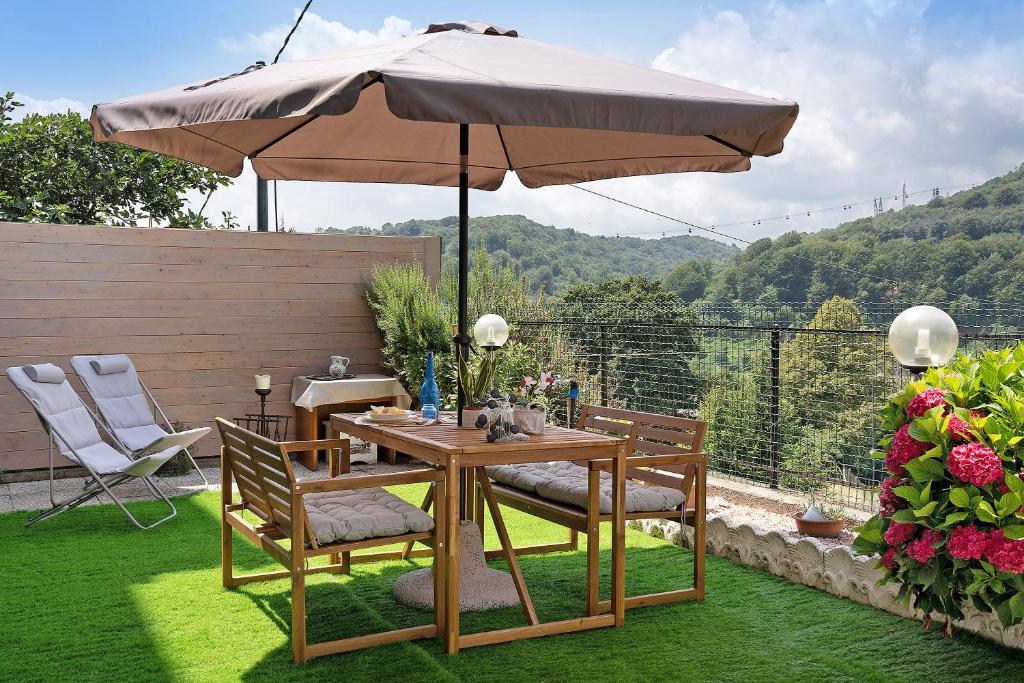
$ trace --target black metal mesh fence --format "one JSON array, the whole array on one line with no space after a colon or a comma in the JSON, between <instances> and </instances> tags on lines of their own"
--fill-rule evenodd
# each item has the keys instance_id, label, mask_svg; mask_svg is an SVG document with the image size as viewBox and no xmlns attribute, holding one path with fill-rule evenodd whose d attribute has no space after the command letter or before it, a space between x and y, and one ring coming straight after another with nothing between
<instances>
[{"instance_id":1,"label":"black metal mesh fence","mask_svg":"<svg viewBox=\"0 0 1024 683\"><path fill-rule=\"evenodd\" d=\"M904 306L892 304L860 304L837 299L822 305L788 304L770 308L751 305L603 308L599 316L568 301L515 318L512 333L538 350L554 349L544 360L557 374L580 383L580 401L666 414L693 415L710 422L706 445L713 471L724 475L791 491L813 491L840 504L871 510L876 506L875 491L884 474L881 462L869 456L879 437L877 411L910 378L890 355L885 338L889 322ZM970 307L942 306L953 311L961 328L961 349L1001 348L1024 338L1021 311L972 302Z\"/></svg>"}]
</instances>

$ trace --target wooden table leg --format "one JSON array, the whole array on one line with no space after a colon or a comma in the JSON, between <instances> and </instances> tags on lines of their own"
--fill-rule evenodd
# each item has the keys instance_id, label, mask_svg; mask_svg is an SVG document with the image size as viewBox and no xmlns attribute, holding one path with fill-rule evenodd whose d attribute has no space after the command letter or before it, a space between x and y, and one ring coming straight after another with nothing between
<instances>
[{"instance_id":1,"label":"wooden table leg","mask_svg":"<svg viewBox=\"0 0 1024 683\"><path fill-rule=\"evenodd\" d=\"M303 441L314 440L318 439L317 409L309 410L296 406L296 436L298 440ZM318 459L317 450L312 450L296 452L296 455L307 469L314 471L318 468Z\"/></svg>"},{"instance_id":2,"label":"wooden table leg","mask_svg":"<svg viewBox=\"0 0 1024 683\"><path fill-rule=\"evenodd\" d=\"M460 469L458 456L451 456L446 466L445 517L447 528L446 538L447 544L445 595L445 614L446 618L445 635L446 650L449 655L455 655L459 652L460 592L459 560L460 552Z\"/></svg>"},{"instance_id":3,"label":"wooden table leg","mask_svg":"<svg viewBox=\"0 0 1024 683\"><path fill-rule=\"evenodd\" d=\"M516 555L501 514L499 506L494 496L489 479L483 467L477 467L477 472L483 497L487 503L495 529L497 533L526 617L530 625L537 625L539 622L531 599ZM478 521L482 526L482 521Z\"/></svg>"},{"instance_id":4,"label":"wooden table leg","mask_svg":"<svg viewBox=\"0 0 1024 683\"><path fill-rule=\"evenodd\" d=\"M613 474L612 519L613 530L612 539L612 586L611 605L617 629L624 626L625 604L625 498L626 456L625 445L619 447L619 451L614 461Z\"/></svg>"}]
</instances>

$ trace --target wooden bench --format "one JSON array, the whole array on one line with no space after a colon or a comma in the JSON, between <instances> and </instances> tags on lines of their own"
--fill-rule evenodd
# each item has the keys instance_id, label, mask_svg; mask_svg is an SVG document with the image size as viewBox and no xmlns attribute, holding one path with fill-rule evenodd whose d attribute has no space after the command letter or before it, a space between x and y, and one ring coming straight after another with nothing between
<instances>
[{"instance_id":1,"label":"wooden bench","mask_svg":"<svg viewBox=\"0 0 1024 683\"><path fill-rule=\"evenodd\" d=\"M294 662L301 663L312 657L343 652L384 644L443 635L445 621L443 591L444 553L433 553L434 563L435 621L431 624L312 644L306 642L305 575L322 572L349 573L350 552L386 545L421 542L434 548L445 527L444 512L445 483L443 470L425 469L388 474L324 480L296 481L289 459L289 453L314 449L329 449L332 461L331 474L338 473L333 461L334 451L339 451L342 471L348 471L349 443L348 439L337 439L276 443L223 419L216 418L223 442L221 459L222 525L222 584L227 589L257 581L290 578L292 582L292 645ZM435 513L432 529L325 544L318 544L316 531L308 513L305 496L423 482L432 483ZM232 568L232 533L234 529L284 566L285 570L236 576ZM358 561L376 561L399 558L401 551L358 554ZM390 494L376 492L381 500L393 506L402 502ZM328 555L327 565L307 566L307 559ZM241 502L234 502L232 484L237 485ZM249 513L259 521L251 522L242 513ZM420 509L410 506L418 514Z\"/></svg>"},{"instance_id":2,"label":"wooden bench","mask_svg":"<svg viewBox=\"0 0 1024 683\"><path fill-rule=\"evenodd\" d=\"M701 450L708 423L691 419L588 405L582 405L577 428L626 437L631 455L627 460L627 477L636 482L675 489L682 493L683 504L670 510L625 513L627 520L654 519L677 520L694 528L694 552L693 585L689 588L626 598L626 608L689 600L704 600L705 588L706 485L707 462ZM575 545L576 533L587 534L587 552L588 572L587 597L588 616L609 611L609 602L599 600L598 571L600 522L611 521L611 515L600 513L598 483L602 471L611 471L608 460L589 463L586 475L592 483L587 508L553 500L507 484L492 482L494 495L499 503L570 528L570 545ZM535 552L539 549L529 548L526 552Z\"/></svg>"}]
</instances>

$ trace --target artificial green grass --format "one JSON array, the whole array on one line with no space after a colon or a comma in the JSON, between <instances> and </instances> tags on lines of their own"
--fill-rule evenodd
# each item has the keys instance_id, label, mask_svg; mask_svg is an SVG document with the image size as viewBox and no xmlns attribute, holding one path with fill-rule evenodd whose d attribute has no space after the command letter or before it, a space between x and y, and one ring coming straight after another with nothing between
<instances>
[{"instance_id":1,"label":"artificial green grass","mask_svg":"<svg viewBox=\"0 0 1024 683\"><path fill-rule=\"evenodd\" d=\"M921 681L1024 680L1022 654L958 631L953 641L922 631L919 624L714 557L708 557L706 601L629 610L624 629L602 629L471 649L449 658L438 639L422 640L311 660L301 667L291 664L289 580L278 580L227 591L220 587L218 495L207 493L176 499L179 517L149 532L135 531L113 506L84 507L24 529L25 513L0 516L0 681L138 680L153 681L630 681ZM312 575L306 589L311 642L430 622L431 615L395 604L390 594L393 579L423 561L355 565L354 576ZM523 557L522 566L542 622L582 614L585 556L580 552ZM692 554L666 542L630 531L627 537L628 594L688 586ZM506 518L516 544L564 540L565 530L510 510ZM517 608L463 615L463 633L524 624ZM273 569L275 565L242 538L235 537L235 573ZM130 506L143 517L160 514L159 505L146 503ZM416 503L422 498L420 487L395 489Z\"/></svg>"}]
</instances>

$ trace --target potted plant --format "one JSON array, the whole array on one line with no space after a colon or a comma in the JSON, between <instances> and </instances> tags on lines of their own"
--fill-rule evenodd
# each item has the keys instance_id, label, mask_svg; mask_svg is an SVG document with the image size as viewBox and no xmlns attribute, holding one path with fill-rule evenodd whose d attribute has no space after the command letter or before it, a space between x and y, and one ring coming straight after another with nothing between
<instances>
[{"instance_id":1,"label":"potted plant","mask_svg":"<svg viewBox=\"0 0 1024 683\"><path fill-rule=\"evenodd\" d=\"M837 538L843 530L845 519L842 509L838 507L825 505L817 502L815 493L812 492L808 499L808 503L803 513L794 516L798 532L804 535L825 538Z\"/></svg>"},{"instance_id":2,"label":"potted plant","mask_svg":"<svg viewBox=\"0 0 1024 683\"><path fill-rule=\"evenodd\" d=\"M484 353L475 369L463 358L459 358L458 363L459 378L466 398L466 404L463 409L462 428L475 428L477 419L486 400L486 395L494 375L495 358L493 353Z\"/></svg>"},{"instance_id":3,"label":"potted plant","mask_svg":"<svg viewBox=\"0 0 1024 683\"><path fill-rule=\"evenodd\" d=\"M529 375L523 377L522 383L519 389L519 399L514 410L514 422L521 431L528 434L543 434L547 418L547 397L556 382L560 380L548 367L542 371L537 379Z\"/></svg>"}]
</instances>

